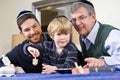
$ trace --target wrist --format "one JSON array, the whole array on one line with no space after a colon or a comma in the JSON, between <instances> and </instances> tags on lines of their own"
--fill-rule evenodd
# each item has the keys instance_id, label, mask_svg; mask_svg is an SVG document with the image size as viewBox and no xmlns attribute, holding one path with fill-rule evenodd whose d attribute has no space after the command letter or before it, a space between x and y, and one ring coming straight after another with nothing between
<instances>
[{"instance_id":1,"label":"wrist","mask_svg":"<svg viewBox=\"0 0 120 80\"><path fill-rule=\"evenodd\" d=\"M99 62L101 63L101 66L105 66L106 65L105 60L104 58L99 58Z\"/></svg>"},{"instance_id":2,"label":"wrist","mask_svg":"<svg viewBox=\"0 0 120 80\"><path fill-rule=\"evenodd\" d=\"M55 70L59 69L55 66L53 66L53 69Z\"/></svg>"}]
</instances>

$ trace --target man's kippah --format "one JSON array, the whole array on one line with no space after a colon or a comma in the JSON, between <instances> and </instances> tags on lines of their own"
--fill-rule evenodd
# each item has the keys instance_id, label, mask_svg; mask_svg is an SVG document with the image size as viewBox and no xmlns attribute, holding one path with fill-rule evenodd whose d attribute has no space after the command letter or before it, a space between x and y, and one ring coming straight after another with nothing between
<instances>
[{"instance_id":1,"label":"man's kippah","mask_svg":"<svg viewBox=\"0 0 120 80\"><path fill-rule=\"evenodd\" d=\"M23 16L27 14L33 14L32 11L27 10L23 10L18 14L17 19L17 20Z\"/></svg>"},{"instance_id":2,"label":"man's kippah","mask_svg":"<svg viewBox=\"0 0 120 80\"><path fill-rule=\"evenodd\" d=\"M91 5L93 8L94 6L90 1L86 0L79 0L79 2L83 2L83 3Z\"/></svg>"}]
</instances>

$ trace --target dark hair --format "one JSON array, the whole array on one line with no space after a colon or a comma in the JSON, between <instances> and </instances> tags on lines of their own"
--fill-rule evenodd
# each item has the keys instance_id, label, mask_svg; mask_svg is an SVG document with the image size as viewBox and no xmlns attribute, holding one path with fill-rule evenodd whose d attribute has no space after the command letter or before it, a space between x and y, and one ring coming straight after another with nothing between
<instances>
[{"instance_id":1,"label":"dark hair","mask_svg":"<svg viewBox=\"0 0 120 80\"><path fill-rule=\"evenodd\" d=\"M20 31L22 31L21 26L22 23L26 20L30 18L32 18L36 20L38 22L37 18L35 16L32 12L33 11L26 10L24 10L20 12L17 17L17 24Z\"/></svg>"},{"instance_id":2,"label":"dark hair","mask_svg":"<svg viewBox=\"0 0 120 80\"><path fill-rule=\"evenodd\" d=\"M56 18L63 17L67 19L69 19L64 15L58 15L53 18Z\"/></svg>"},{"instance_id":3,"label":"dark hair","mask_svg":"<svg viewBox=\"0 0 120 80\"><path fill-rule=\"evenodd\" d=\"M86 0L79 0L79 2L81 2L91 5L93 8L94 6L90 1Z\"/></svg>"}]
</instances>

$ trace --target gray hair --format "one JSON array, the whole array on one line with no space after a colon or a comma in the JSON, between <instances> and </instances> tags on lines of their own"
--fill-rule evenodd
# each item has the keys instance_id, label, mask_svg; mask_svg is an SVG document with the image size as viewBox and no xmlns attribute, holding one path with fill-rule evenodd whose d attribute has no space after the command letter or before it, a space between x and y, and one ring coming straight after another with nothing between
<instances>
[{"instance_id":1,"label":"gray hair","mask_svg":"<svg viewBox=\"0 0 120 80\"><path fill-rule=\"evenodd\" d=\"M78 8L83 7L87 9L85 10L87 10L89 15L95 14L95 10L94 7L89 4L87 4L83 2L76 2L72 4L71 8L70 12L71 10L71 13L74 13Z\"/></svg>"}]
</instances>

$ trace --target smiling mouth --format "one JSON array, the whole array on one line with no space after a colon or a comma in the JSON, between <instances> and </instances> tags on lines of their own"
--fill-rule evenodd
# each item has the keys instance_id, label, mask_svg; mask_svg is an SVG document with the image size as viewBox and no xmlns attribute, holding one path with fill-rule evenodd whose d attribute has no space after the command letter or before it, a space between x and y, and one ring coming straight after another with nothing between
<instances>
[{"instance_id":1,"label":"smiling mouth","mask_svg":"<svg viewBox=\"0 0 120 80\"><path fill-rule=\"evenodd\" d=\"M32 36L32 38L36 40L37 38L38 40L38 36L36 35Z\"/></svg>"},{"instance_id":2,"label":"smiling mouth","mask_svg":"<svg viewBox=\"0 0 120 80\"><path fill-rule=\"evenodd\" d=\"M84 28L82 27L77 27L77 30L80 31Z\"/></svg>"}]
</instances>

